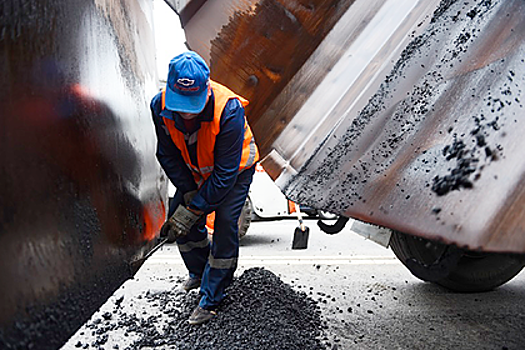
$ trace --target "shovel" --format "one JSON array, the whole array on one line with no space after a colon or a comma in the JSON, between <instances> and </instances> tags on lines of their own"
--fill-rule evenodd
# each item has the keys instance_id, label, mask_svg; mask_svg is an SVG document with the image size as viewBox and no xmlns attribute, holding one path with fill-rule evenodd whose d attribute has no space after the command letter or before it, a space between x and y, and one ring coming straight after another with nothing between
<instances>
[{"instance_id":1,"label":"shovel","mask_svg":"<svg viewBox=\"0 0 525 350\"><path fill-rule=\"evenodd\" d=\"M304 225L302 217L300 212L300 208L297 208L296 212L299 223L299 227L295 228L292 246L292 250L299 249L306 249L308 244L309 233L309 229L308 227Z\"/></svg>"},{"instance_id":2,"label":"shovel","mask_svg":"<svg viewBox=\"0 0 525 350\"><path fill-rule=\"evenodd\" d=\"M130 266L133 272L133 274L137 271L148 258L166 243L168 239L167 238L163 238L158 241L157 245L153 248L144 256L143 257L136 260L130 262Z\"/></svg>"}]
</instances>

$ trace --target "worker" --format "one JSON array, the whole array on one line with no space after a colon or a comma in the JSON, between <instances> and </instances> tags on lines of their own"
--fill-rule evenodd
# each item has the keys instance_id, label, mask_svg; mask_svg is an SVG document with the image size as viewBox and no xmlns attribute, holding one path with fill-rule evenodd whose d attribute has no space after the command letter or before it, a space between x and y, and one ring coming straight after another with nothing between
<instances>
[{"instance_id":1,"label":"worker","mask_svg":"<svg viewBox=\"0 0 525 350\"><path fill-rule=\"evenodd\" d=\"M225 290L231 283L237 264L239 250L238 221L248 194L259 155L254 138L245 116L245 107L249 102L224 86L210 79L210 71L204 60L195 52L189 51L176 56L170 61L166 87L151 100L151 109L157 136L157 158L166 174L177 190L168 210L168 219L161 229L161 236L167 236L169 242L176 241L189 275L182 287L186 292L200 287L201 300L189 319L189 324L203 324L215 316L219 303L225 298ZM210 243L205 225L205 216L215 210L215 218L213 238Z\"/></svg>"}]
</instances>

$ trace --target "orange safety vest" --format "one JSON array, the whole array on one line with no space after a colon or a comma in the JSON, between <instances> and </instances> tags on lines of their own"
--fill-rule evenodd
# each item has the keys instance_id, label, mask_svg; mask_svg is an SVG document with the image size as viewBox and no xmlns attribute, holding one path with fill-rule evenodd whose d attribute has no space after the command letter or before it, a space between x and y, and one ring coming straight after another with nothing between
<instances>
[{"instance_id":1,"label":"orange safety vest","mask_svg":"<svg viewBox=\"0 0 525 350\"><path fill-rule=\"evenodd\" d=\"M184 137L183 133L175 127L175 121L168 118L164 117L164 122L176 147L180 150L185 163L192 172L196 183L200 187L211 174L214 167L214 149L216 137L220 130L220 122L222 113L228 100L233 98L237 98L245 108L248 105L249 101L236 94L226 87L216 82L210 80L211 86L213 90L215 100L213 120L208 122L201 122L200 128L197 134L197 159L198 165L192 164ZM239 167L239 172L251 167L259 160L259 153L253 135L245 117L245 132L241 159ZM165 89L162 92L162 110L165 110Z\"/></svg>"}]
</instances>

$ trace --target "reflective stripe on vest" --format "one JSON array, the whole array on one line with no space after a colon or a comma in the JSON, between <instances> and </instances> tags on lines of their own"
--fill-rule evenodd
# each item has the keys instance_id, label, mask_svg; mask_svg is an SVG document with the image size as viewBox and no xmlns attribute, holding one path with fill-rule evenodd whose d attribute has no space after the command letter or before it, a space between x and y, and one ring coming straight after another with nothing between
<instances>
[{"instance_id":1,"label":"reflective stripe on vest","mask_svg":"<svg viewBox=\"0 0 525 350\"><path fill-rule=\"evenodd\" d=\"M248 106L248 101L217 82L210 80L211 86L213 90L215 100L213 120L208 122L201 122L200 128L197 132L197 158L198 166L191 163L191 161L183 133L175 127L175 122L168 118L163 118L172 139L174 143L180 151L186 164L193 174L196 184L200 187L211 174L214 168L214 149L216 137L220 130L220 124L221 116L228 100L235 98L239 100L244 107ZM245 117L245 128L243 146L240 164L239 165L239 172L251 167L259 160L259 153L253 135ZM165 107L165 89L162 92L162 111Z\"/></svg>"}]
</instances>

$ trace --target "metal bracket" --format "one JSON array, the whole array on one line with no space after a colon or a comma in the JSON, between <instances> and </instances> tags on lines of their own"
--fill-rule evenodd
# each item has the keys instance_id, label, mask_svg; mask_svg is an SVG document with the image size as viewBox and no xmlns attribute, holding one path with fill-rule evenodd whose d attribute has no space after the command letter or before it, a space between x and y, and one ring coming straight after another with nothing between
<instances>
[{"instance_id":1,"label":"metal bracket","mask_svg":"<svg viewBox=\"0 0 525 350\"><path fill-rule=\"evenodd\" d=\"M355 220L351 228L351 230L360 235L388 249L392 232L390 229L383 227L367 223L361 221Z\"/></svg>"}]
</instances>

